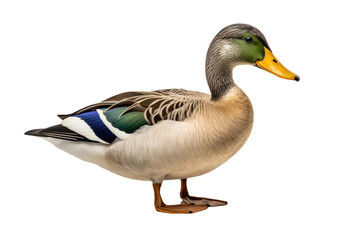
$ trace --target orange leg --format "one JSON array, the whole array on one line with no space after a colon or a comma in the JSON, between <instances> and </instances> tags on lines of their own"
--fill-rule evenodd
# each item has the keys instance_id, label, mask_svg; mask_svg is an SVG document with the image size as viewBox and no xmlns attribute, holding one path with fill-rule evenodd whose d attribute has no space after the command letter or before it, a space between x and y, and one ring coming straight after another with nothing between
<instances>
[{"instance_id":1,"label":"orange leg","mask_svg":"<svg viewBox=\"0 0 360 240\"><path fill-rule=\"evenodd\" d=\"M154 204L157 211L168 213L193 213L197 212L202 211L208 208L209 207L205 204L190 204L192 205L187 204L171 205L166 205L162 200L160 192L161 184L157 183L153 183L154 192L155 198L155 202Z\"/></svg>"},{"instance_id":2,"label":"orange leg","mask_svg":"<svg viewBox=\"0 0 360 240\"><path fill-rule=\"evenodd\" d=\"M183 199L182 204L194 204L196 205L200 204L204 204L210 207L227 205L227 202L225 201L220 200L212 199L207 198L190 196L187 189L187 179L181 179L181 186L180 197Z\"/></svg>"}]
</instances>

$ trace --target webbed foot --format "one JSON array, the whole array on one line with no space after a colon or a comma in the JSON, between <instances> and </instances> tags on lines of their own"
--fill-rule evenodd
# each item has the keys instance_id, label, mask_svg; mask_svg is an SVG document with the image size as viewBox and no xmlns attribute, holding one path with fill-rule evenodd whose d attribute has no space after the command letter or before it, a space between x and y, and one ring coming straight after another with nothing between
<instances>
[{"instance_id":1,"label":"webbed foot","mask_svg":"<svg viewBox=\"0 0 360 240\"><path fill-rule=\"evenodd\" d=\"M162 200L160 193L161 184L159 183L153 183L154 192L155 196L155 200L154 204L157 211L167 213L181 213L185 214L198 212L206 209L209 207L205 204L188 204L170 205L166 205Z\"/></svg>"},{"instance_id":2,"label":"webbed foot","mask_svg":"<svg viewBox=\"0 0 360 240\"><path fill-rule=\"evenodd\" d=\"M227 203L226 201L213 199L207 198L198 197L190 196L183 196L182 199L183 200L181 204L197 204L195 205L203 204L208 206L209 207L222 206L227 205Z\"/></svg>"},{"instance_id":3,"label":"webbed foot","mask_svg":"<svg viewBox=\"0 0 360 240\"><path fill-rule=\"evenodd\" d=\"M199 197L190 196L187 189L187 179L181 179L181 187L180 196L183 201L182 200L182 204L187 204L187 205L191 204L200 205L207 205L208 207L221 206L227 205L227 202L222 200L218 200L214 199Z\"/></svg>"},{"instance_id":4,"label":"webbed foot","mask_svg":"<svg viewBox=\"0 0 360 240\"><path fill-rule=\"evenodd\" d=\"M193 213L202 211L208 208L208 206L204 204L192 204L190 205L186 204L172 205L168 205L164 204L160 206L155 206L156 210L160 212L169 213L182 213L184 214L189 213Z\"/></svg>"}]
</instances>

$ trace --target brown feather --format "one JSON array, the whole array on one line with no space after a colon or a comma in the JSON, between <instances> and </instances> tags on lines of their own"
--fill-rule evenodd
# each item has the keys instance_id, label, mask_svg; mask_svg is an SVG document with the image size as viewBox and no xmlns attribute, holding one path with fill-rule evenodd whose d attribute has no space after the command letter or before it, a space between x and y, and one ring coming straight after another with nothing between
<instances>
[{"instance_id":1,"label":"brown feather","mask_svg":"<svg viewBox=\"0 0 360 240\"><path fill-rule=\"evenodd\" d=\"M93 104L79 110L71 114L65 115L59 115L60 118L65 119L66 117L90 111L93 111L99 108L107 108L105 111L118 107L128 107L119 117L119 118L124 114L131 112L144 112L144 117L149 123L153 124L166 119L178 121L182 121L190 117L200 103L211 98L209 95L193 91L187 91L183 89L165 89L151 92L127 92L116 95L99 103Z\"/></svg>"}]
</instances>

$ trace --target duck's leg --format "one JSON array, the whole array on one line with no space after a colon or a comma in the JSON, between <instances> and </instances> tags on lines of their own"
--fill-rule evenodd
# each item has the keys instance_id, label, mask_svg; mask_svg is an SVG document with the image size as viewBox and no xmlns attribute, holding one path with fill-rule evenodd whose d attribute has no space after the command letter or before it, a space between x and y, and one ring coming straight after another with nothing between
<instances>
[{"instance_id":1,"label":"duck's leg","mask_svg":"<svg viewBox=\"0 0 360 240\"><path fill-rule=\"evenodd\" d=\"M181 179L181 184L180 197L183 199L182 204L205 204L210 207L227 205L227 202L225 201L220 200L212 199L207 198L190 196L187 189L187 179Z\"/></svg>"},{"instance_id":2,"label":"duck's leg","mask_svg":"<svg viewBox=\"0 0 360 240\"><path fill-rule=\"evenodd\" d=\"M154 192L155 198L155 202L154 204L157 211L168 213L193 213L197 212L202 211L208 208L209 207L205 204L195 204L187 205L189 204L170 205L166 205L162 200L160 192L161 184L162 183L153 183Z\"/></svg>"}]
</instances>

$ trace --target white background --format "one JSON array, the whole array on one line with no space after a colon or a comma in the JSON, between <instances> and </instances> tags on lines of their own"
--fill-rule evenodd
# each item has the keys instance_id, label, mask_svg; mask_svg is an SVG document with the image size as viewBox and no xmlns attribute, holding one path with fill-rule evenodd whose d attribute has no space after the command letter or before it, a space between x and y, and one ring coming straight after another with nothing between
<instances>
[{"instance_id":1,"label":"white background","mask_svg":"<svg viewBox=\"0 0 360 240\"><path fill-rule=\"evenodd\" d=\"M0 2L0 64L1 96L0 239L258 239L360 239L360 227L359 80L359 14L355 1L276 1L182 1L178 3L167 1L13 1ZM234 23L248 23L257 27L264 33L276 57L289 69L300 75L301 79L299 83L278 78L262 70L248 66L237 67L234 71L235 82L246 92L252 101L255 113L254 130L242 150L224 165L209 174L189 180L189 190L193 195L223 199L229 202L228 206L215 208L191 215L170 215L156 212L153 207L153 190L150 182L136 181L121 177L62 152L41 139L22 135L26 130L59 124L56 114L68 113L121 92L133 90L147 91L172 87L208 92L204 74L205 55L210 41L221 28ZM179 203L179 181L166 181L161 190L166 203Z\"/></svg>"}]
</instances>

